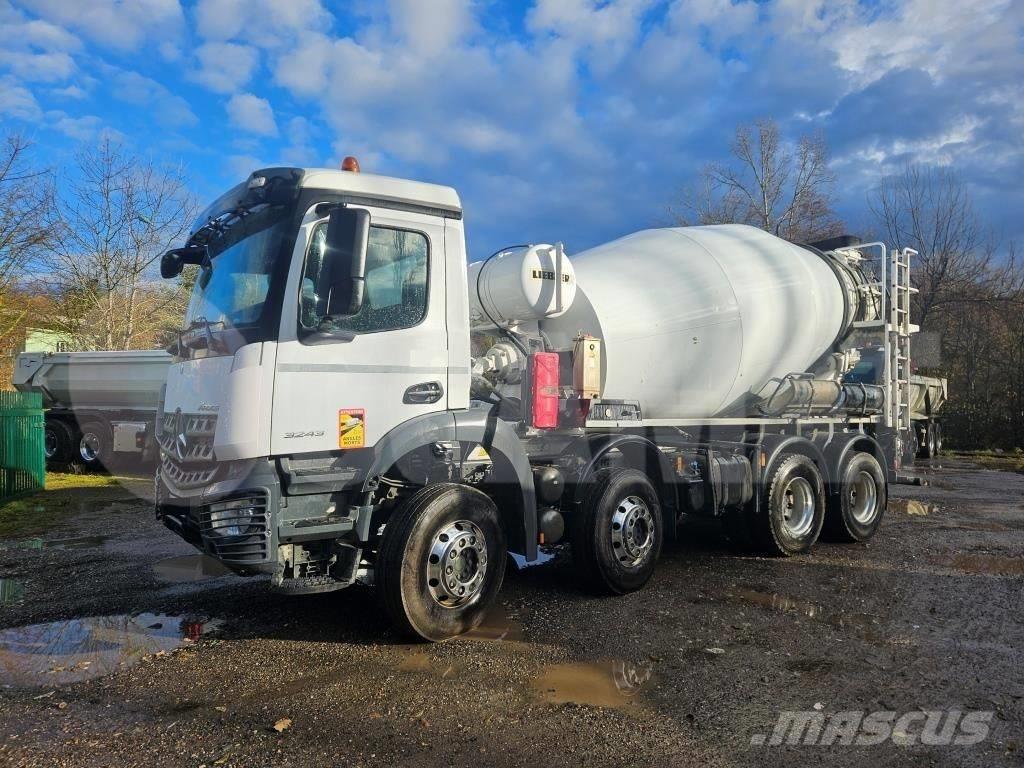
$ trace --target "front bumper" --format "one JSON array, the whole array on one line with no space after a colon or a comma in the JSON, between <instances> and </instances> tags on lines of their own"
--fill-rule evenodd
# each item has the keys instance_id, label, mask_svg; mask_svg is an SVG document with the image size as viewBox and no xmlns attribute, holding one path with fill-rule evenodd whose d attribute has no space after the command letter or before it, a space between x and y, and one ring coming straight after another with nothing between
<instances>
[{"instance_id":1,"label":"front bumper","mask_svg":"<svg viewBox=\"0 0 1024 768\"><path fill-rule=\"evenodd\" d=\"M156 516L165 526L202 551L213 556L238 573L275 573L278 545L278 525L281 496L280 484L273 464L268 460L254 463L244 478L233 480L229 483L216 483L195 493L178 495L165 482L158 468L156 479Z\"/></svg>"}]
</instances>

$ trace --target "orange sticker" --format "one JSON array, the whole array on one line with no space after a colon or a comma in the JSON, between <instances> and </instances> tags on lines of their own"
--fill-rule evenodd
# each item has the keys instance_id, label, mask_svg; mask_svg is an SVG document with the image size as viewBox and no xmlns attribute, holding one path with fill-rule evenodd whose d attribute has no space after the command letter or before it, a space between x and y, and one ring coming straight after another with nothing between
<instances>
[{"instance_id":1,"label":"orange sticker","mask_svg":"<svg viewBox=\"0 0 1024 768\"><path fill-rule=\"evenodd\" d=\"M339 436L339 447L343 449L350 448L362 448L365 444L365 409L340 409L339 414L338 432Z\"/></svg>"}]
</instances>

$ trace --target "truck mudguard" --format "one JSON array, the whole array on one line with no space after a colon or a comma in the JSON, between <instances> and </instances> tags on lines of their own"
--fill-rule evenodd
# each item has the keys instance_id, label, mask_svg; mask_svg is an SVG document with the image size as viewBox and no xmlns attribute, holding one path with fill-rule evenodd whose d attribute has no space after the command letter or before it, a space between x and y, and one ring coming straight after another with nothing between
<instances>
[{"instance_id":1,"label":"truck mudguard","mask_svg":"<svg viewBox=\"0 0 1024 768\"><path fill-rule=\"evenodd\" d=\"M587 460L581 470L570 482L575 485L574 503L580 504L586 492L585 486L597 471L600 463L608 452L617 449L626 456L628 465L644 472L653 482L661 500L666 540L673 540L675 536L678 508L675 485L671 481L673 470L669 461L654 442L641 435L625 433L602 433L582 436L566 448L566 452Z\"/></svg>"},{"instance_id":2,"label":"truck mudguard","mask_svg":"<svg viewBox=\"0 0 1024 768\"><path fill-rule=\"evenodd\" d=\"M491 458L493 469L488 484L503 489L513 507L502 510L509 537L509 548L524 555L528 561L537 558L537 518L532 471L521 441L511 424L498 419L496 407L474 403L469 409L426 414L406 421L386 434L374 447L374 458L364 478L362 490L367 493L376 489L379 476L417 448L436 443L474 443L483 446Z\"/></svg>"}]
</instances>

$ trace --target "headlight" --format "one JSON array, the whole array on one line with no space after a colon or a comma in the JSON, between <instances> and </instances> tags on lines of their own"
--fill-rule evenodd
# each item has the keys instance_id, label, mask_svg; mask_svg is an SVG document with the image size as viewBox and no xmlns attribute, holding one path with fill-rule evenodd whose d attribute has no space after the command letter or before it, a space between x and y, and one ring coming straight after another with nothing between
<instances>
[{"instance_id":1,"label":"headlight","mask_svg":"<svg viewBox=\"0 0 1024 768\"><path fill-rule=\"evenodd\" d=\"M263 509L255 507L249 500L239 500L213 505L210 512L210 533L215 536L224 537L235 537L258 533L261 528L257 525L253 525L253 518L263 515Z\"/></svg>"}]
</instances>

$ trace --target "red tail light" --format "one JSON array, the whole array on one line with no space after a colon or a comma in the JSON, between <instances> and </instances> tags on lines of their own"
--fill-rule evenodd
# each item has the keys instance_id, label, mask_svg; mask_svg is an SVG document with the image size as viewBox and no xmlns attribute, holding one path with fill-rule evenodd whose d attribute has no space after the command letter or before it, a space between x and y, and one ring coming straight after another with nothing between
<instances>
[{"instance_id":1,"label":"red tail light","mask_svg":"<svg viewBox=\"0 0 1024 768\"><path fill-rule=\"evenodd\" d=\"M537 428L555 428L558 424L559 388L559 355L551 351L532 354L531 408L532 425Z\"/></svg>"}]
</instances>

